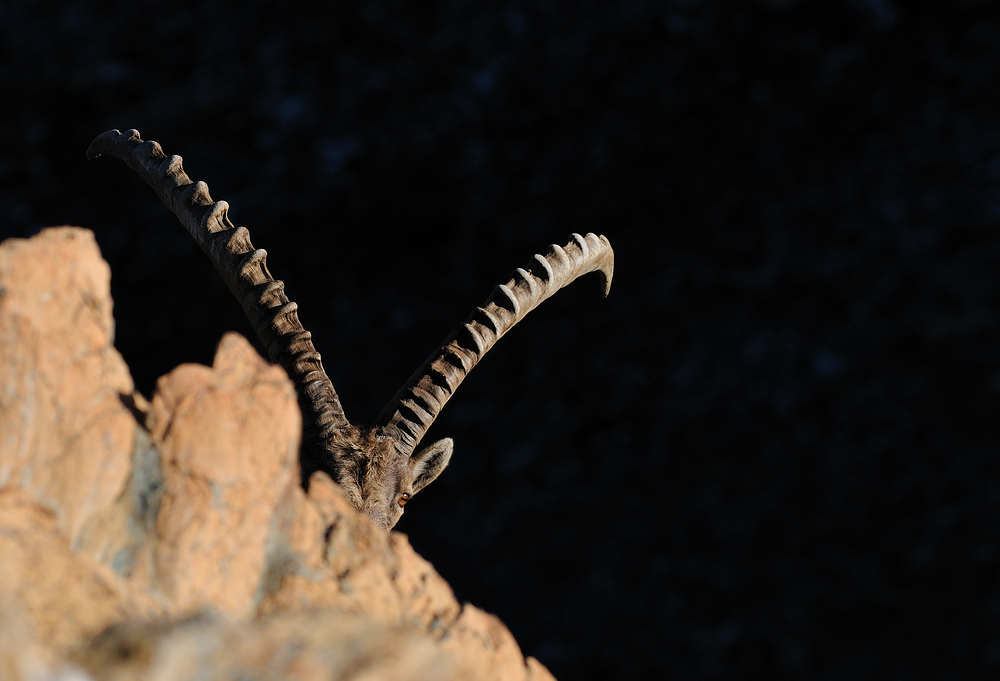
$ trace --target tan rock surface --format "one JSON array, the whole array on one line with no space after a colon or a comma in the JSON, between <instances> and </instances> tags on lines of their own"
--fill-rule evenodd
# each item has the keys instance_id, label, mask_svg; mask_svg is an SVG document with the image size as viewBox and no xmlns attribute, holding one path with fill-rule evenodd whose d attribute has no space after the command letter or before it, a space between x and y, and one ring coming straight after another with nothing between
<instances>
[{"instance_id":1,"label":"tan rock surface","mask_svg":"<svg viewBox=\"0 0 1000 681\"><path fill-rule=\"evenodd\" d=\"M275 678L410 678L551 679L544 666L524 656L501 621L471 606L460 606L443 578L412 549L404 535L381 531L350 505L326 474L314 474L307 496L297 482L300 418L292 385L282 370L265 362L242 336L228 333L220 343L212 368L184 364L160 379L150 404L134 392L127 368L113 347L109 273L89 231L64 227L0 245L0 595L5 609L0 621L0 670L61 669L72 660L96 679ZM12 644L12 629L24 640Z\"/></svg>"},{"instance_id":2,"label":"tan rock surface","mask_svg":"<svg viewBox=\"0 0 1000 681\"><path fill-rule=\"evenodd\" d=\"M126 365L113 346L112 306L109 294L110 268L100 257L92 232L76 228L47 229L33 239L7 239L0 248L0 488L12 485L29 491L40 503L54 513L58 527L73 542L78 542L87 518L109 507L120 494L129 472L135 422L119 396L133 394L133 384Z\"/></svg>"},{"instance_id":3,"label":"tan rock surface","mask_svg":"<svg viewBox=\"0 0 1000 681\"><path fill-rule=\"evenodd\" d=\"M164 490L156 526L151 585L164 595L179 614L209 607L234 617L253 615L266 563L266 547L271 522L279 501L299 482L297 459L301 422L294 389L282 368L266 363L242 336L232 333L222 338L212 368L190 364L181 366L159 380L147 422L161 461Z\"/></svg>"},{"instance_id":4,"label":"tan rock surface","mask_svg":"<svg viewBox=\"0 0 1000 681\"><path fill-rule=\"evenodd\" d=\"M82 640L97 634L110 625L134 617L148 618L158 613L159 607L148 595L133 588L108 568L72 551L59 530L53 514L41 506L27 492L8 488L0 493L0 599L4 610L11 608L19 614L21 631L28 641L37 641L55 649L69 649Z\"/></svg>"},{"instance_id":5,"label":"tan rock surface","mask_svg":"<svg viewBox=\"0 0 1000 681\"><path fill-rule=\"evenodd\" d=\"M432 639L415 630L381 625L368 618L327 609L291 614L285 613L254 622L235 624L208 617L202 617L167 625L145 624L127 624L107 630L74 660L98 681L199 681L206 679L325 681L331 678L366 680L421 681L432 679L475 678L475 670L462 667L459 660L442 652ZM333 677L330 670L338 670L340 675Z\"/></svg>"}]
</instances>

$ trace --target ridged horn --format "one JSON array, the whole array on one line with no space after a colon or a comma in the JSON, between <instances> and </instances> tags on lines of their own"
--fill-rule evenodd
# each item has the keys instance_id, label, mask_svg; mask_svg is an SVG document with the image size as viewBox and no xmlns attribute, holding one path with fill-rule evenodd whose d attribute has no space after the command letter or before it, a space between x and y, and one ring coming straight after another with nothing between
<instances>
[{"instance_id":1,"label":"ridged horn","mask_svg":"<svg viewBox=\"0 0 1000 681\"><path fill-rule=\"evenodd\" d=\"M482 307L475 308L466 321L454 329L438 348L411 377L383 410L376 424L382 432L395 438L400 452L408 456L412 454L427 430L470 371L505 333L543 301L582 275L595 271L599 272L604 295L608 295L613 276L614 254L608 239L591 233L584 236L575 233L566 247L552 245L545 256L536 254L528 267L516 269L508 282L496 287Z\"/></svg>"},{"instance_id":2,"label":"ridged horn","mask_svg":"<svg viewBox=\"0 0 1000 681\"><path fill-rule=\"evenodd\" d=\"M321 358L299 320L296 304L287 299L282 282L273 278L266 267L266 251L253 247L246 227L235 227L227 216L228 204L224 201L213 202L205 182L193 182L183 170L181 156L167 157L158 142L142 140L138 131L133 129L123 133L112 129L94 139L86 154L89 160L105 154L120 158L151 186L164 203L176 216L210 259L232 293L240 303L273 362L282 366L296 385L303 418L303 444L305 448L319 444L332 433L349 425L335 390L322 365Z\"/></svg>"}]
</instances>

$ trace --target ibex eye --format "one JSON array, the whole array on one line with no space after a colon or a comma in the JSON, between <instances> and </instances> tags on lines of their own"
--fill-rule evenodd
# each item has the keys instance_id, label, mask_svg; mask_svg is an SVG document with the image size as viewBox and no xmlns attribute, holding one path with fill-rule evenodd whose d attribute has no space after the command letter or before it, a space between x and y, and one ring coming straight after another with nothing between
<instances>
[{"instance_id":1,"label":"ibex eye","mask_svg":"<svg viewBox=\"0 0 1000 681\"><path fill-rule=\"evenodd\" d=\"M410 498L410 494L406 493L402 493L399 497L398 501L398 505L401 507L405 506L407 502Z\"/></svg>"}]
</instances>

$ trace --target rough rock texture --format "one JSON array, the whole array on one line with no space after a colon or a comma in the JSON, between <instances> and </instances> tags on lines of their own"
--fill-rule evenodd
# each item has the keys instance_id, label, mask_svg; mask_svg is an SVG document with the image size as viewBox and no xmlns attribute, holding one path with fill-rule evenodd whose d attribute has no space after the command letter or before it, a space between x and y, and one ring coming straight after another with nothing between
<instances>
[{"instance_id":1,"label":"rough rock texture","mask_svg":"<svg viewBox=\"0 0 1000 681\"><path fill-rule=\"evenodd\" d=\"M89 231L75 228L48 229L30 240L9 240L0 245L0 603L0 672L4 678L31 678L43 670L99 679L278 678L421 678L544 679L552 676L533 658L525 659L509 631L496 617L457 602L446 582L413 551L404 535L380 531L346 502L336 485L322 473L314 476L308 497L299 487L296 456L301 422L292 385L281 369L265 362L242 336L230 333L220 342L213 367L182 365L160 380L150 403L134 391L127 367L114 347L108 270Z\"/></svg>"},{"instance_id":2,"label":"rough rock texture","mask_svg":"<svg viewBox=\"0 0 1000 681\"><path fill-rule=\"evenodd\" d=\"M85 534L86 521L108 509L120 495L130 472L128 463L135 440L135 421L120 397L133 394L133 385L127 368L112 344L112 304L109 296L110 272L90 234L81 230L61 230L36 240L5 240L0 265L2 320L0 324L0 387L0 489L23 488L55 516L56 524L76 548Z\"/></svg>"}]
</instances>

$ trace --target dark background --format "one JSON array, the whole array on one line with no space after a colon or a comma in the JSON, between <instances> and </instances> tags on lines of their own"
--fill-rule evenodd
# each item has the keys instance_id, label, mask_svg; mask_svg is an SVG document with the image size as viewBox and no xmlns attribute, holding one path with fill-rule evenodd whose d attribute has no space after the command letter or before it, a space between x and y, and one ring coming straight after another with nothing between
<instances>
[{"instance_id":1,"label":"dark background","mask_svg":"<svg viewBox=\"0 0 1000 681\"><path fill-rule=\"evenodd\" d=\"M134 128L176 154L270 253L269 265L299 306L352 421L369 421L442 338L531 254L575 231L605 233L617 250L616 280L606 301L590 276L550 300L505 338L469 378L427 437L455 437L454 463L413 502L399 527L465 599L501 616L524 648L562 678L893 679L989 677L1000 669L1000 465L1000 280L1000 16L991 2L802 1L422 1L131 3L0 0L0 236L29 236L44 226L68 223L92 228L112 268L118 345L147 397L158 378L180 362L208 362L225 330L253 333L203 255L146 186L116 159L83 160L90 139L107 128Z\"/></svg>"}]
</instances>

